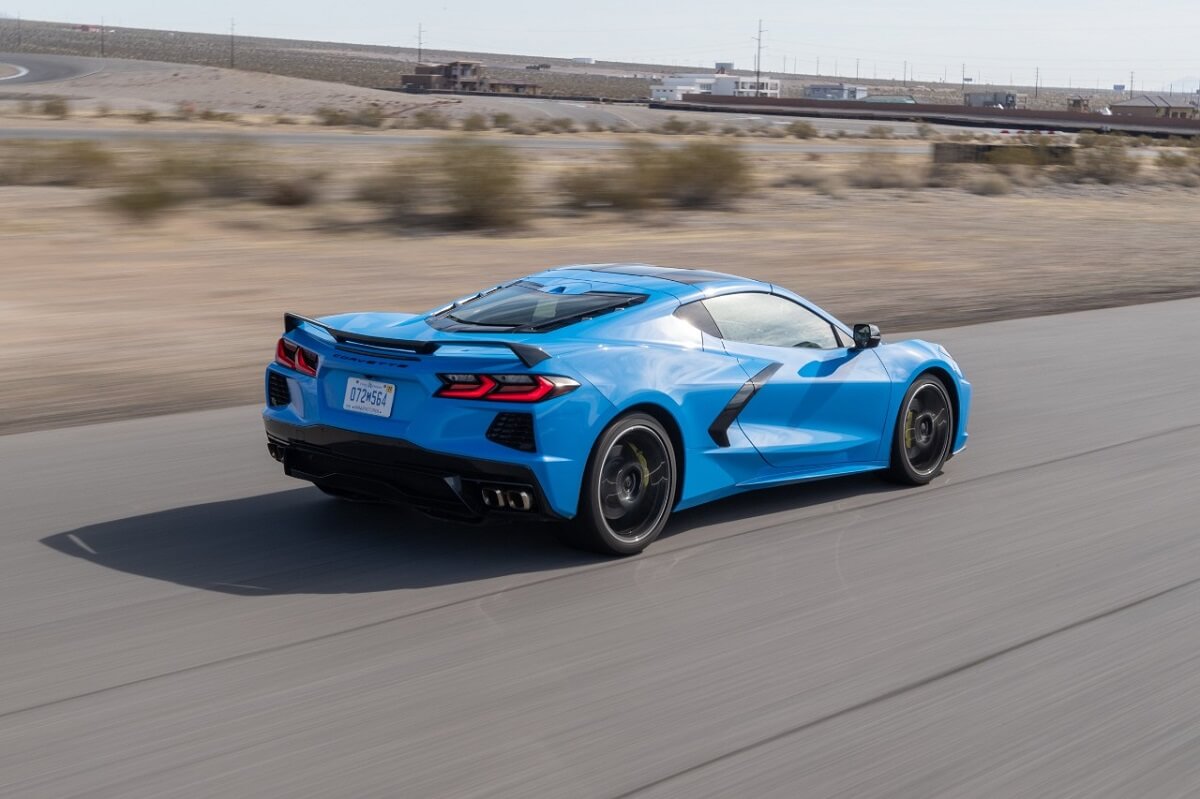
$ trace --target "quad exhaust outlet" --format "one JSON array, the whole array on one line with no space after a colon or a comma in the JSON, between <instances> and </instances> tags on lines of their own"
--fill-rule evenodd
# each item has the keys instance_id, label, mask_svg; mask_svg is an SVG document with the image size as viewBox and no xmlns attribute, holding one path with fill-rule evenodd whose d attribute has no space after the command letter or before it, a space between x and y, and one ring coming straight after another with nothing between
<instances>
[{"instance_id":1,"label":"quad exhaust outlet","mask_svg":"<svg viewBox=\"0 0 1200 799\"><path fill-rule=\"evenodd\" d=\"M518 489L505 489L494 487L483 487L481 494L484 505L489 508L496 509L506 509L523 512L531 510L533 506L533 498L529 491Z\"/></svg>"}]
</instances>

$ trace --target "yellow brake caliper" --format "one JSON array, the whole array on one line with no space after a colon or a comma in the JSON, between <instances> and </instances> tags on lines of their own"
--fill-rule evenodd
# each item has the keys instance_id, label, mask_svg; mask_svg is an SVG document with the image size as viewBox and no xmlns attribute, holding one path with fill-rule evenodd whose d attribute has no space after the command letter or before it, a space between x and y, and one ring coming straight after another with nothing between
<instances>
[{"instance_id":1,"label":"yellow brake caliper","mask_svg":"<svg viewBox=\"0 0 1200 799\"><path fill-rule=\"evenodd\" d=\"M648 463L643 453L635 446L630 444L630 448L634 453L637 458L642 469L643 477L642 486L643 490L649 486L650 476Z\"/></svg>"},{"instance_id":2,"label":"yellow brake caliper","mask_svg":"<svg viewBox=\"0 0 1200 799\"><path fill-rule=\"evenodd\" d=\"M913 413L910 409L906 415L905 426L904 430L905 436L905 447L910 449L913 445L913 437L914 433L913 422Z\"/></svg>"}]
</instances>

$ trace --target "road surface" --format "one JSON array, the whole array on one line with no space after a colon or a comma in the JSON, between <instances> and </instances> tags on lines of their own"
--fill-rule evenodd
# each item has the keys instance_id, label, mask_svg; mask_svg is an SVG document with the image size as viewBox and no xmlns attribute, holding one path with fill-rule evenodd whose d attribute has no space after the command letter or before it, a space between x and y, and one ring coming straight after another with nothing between
<instances>
[{"instance_id":1,"label":"road surface","mask_svg":"<svg viewBox=\"0 0 1200 799\"><path fill-rule=\"evenodd\" d=\"M8 65L16 68L18 74L0 78L0 89L8 89L17 85L46 83L68 79L96 72L103 68L105 60L68 56L0 52L0 65Z\"/></svg>"},{"instance_id":2,"label":"road surface","mask_svg":"<svg viewBox=\"0 0 1200 799\"><path fill-rule=\"evenodd\" d=\"M1200 301L1190 300L950 329L936 334L964 364L977 390L971 445L930 488L899 489L865 478L779 489L681 513L643 557L609 561L558 548L544 529L463 528L377 507L344 506L283 477L267 454L253 406L0 437L0 795L28 797L474 797L678 797L1195 796L1200 790L1200 520Z\"/></svg>"}]
</instances>

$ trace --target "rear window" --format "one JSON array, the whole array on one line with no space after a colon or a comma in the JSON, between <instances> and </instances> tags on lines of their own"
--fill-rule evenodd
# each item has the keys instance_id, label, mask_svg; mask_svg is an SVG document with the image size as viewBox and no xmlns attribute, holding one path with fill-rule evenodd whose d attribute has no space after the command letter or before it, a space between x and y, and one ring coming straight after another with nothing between
<instances>
[{"instance_id":1,"label":"rear window","mask_svg":"<svg viewBox=\"0 0 1200 799\"><path fill-rule=\"evenodd\" d=\"M642 302L646 299L645 295L625 293L593 292L575 294L557 293L543 290L535 284L522 282L507 286L471 299L438 313L430 321L438 328L456 330L482 329L518 332L537 332L553 329Z\"/></svg>"}]
</instances>

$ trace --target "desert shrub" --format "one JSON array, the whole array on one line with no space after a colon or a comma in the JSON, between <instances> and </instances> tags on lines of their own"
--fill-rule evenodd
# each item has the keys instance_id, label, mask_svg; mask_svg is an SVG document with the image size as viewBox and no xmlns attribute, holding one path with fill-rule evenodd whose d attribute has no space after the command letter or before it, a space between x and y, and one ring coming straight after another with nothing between
<instances>
[{"instance_id":1,"label":"desert shrub","mask_svg":"<svg viewBox=\"0 0 1200 799\"><path fill-rule=\"evenodd\" d=\"M569 173L561 177L558 182L558 188L566 197L568 206L581 209L602 208L634 209L645 207L651 198L647 192L640 191L636 181L630 179L631 176L618 170L588 169Z\"/></svg>"},{"instance_id":2,"label":"desert shrub","mask_svg":"<svg viewBox=\"0 0 1200 799\"><path fill-rule=\"evenodd\" d=\"M1157 165L1160 169L1175 170L1186 169L1193 165L1193 160L1186 155L1181 153L1166 151L1162 151L1157 154L1156 161Z\"/></svg>"},{"instance_id":3,"label":"desert shrub","mask_svg":"<svg viewBox=\"0 0 1200 799\"><path fill-rule=\"evenodd\" d=\"M382 206L391 222L409 225L440 225L461 228L505 228L518 225L524 217L526 201L523 191L522 165L513 151L506 147L469 137L462 137L440 143L426 156L397 161L359 183L355 191L356 199Z\"/></svg>"},{"instance_id":4,"label":"desert shrub","mask_svg":"<svg viewBox=\"0 0 1200 799\"><path fill-rule=\"evenodd\" d=\"M966 166L962 164L933 163L929 168L925 177L924 186L931 188L953 188L962 185L965 179Z\"/></svg>"},{"instance_id":5,"label":"desert shrub","mask_svg":"<svg viewBox=\"0 0 1200 799\"><path fill-rule=\"evenodd\" d=\"M797 187L810 188L820 194L833 197L840 196L842 187L837 176L826 171L809 168L795 170L778 179L773 185L780 188Z\"/></svg>"},{"instance_id":6,"label":"desert shrub","mask_svg":"<svg viewBox=\"0 0 1200 799\"><path fill-rule=\"evenodd\" d=\"M386 120L386 115L382 108L373 105L369 105L360 108L350 114L349 124L356 127L381 128Z\"/></svg>"},{"instance_id":7,"label":"desert shrub","mask_svg":"<svg viewBox=\"0 0 1200 799\"><path fill-rule=\"evenodd\" d=\"M594 119L589 119L584 127L588 132L595 133L604 132L605 128L601 123Z\"/></svg>"},{"instance_id":8,"label":"desert shrub","mask_svg":"<svg viewBox=\"0 0 1200 799\"><path fill-rule=\"evenodd\" d=\"M281 125L293 125L297 124L295 119L292 117L284 115L276 115L273 119L274 124Z\"/></svg>"},{"instance_id":9,"label":"desert shrub","mask_svg":"<svg viewBox=\"0 0 1200 799\"><path fill-rule=\"evenodd\" d=\"M451 120L444 114L436 109L422 109L413 113L409 119L409 123L410 127L420 129L449 129L451 126Z\"/></svg>"},{"instance_id":10,"label":"desert shrub","mask_svg":"<svg viewBox=\"0 0 1200 799\"><path fill-rule=\"evenodd\" d=\"M181 101L176 104L175 119L182 121L191 121L196 115L196 111L195 104L189 101Z\"/></svg>"},{"instance_id":11,"label":"desert shrub","mask_svg":"<svg viewBox=\"0 0 1200 799\"><path fill-rule=\"evenodd\" d=\"M921 183L918 175L915 171L900 164L893 153L877 151L870 151L862 155L858 163L846 173L845 178L850 185L860 188L883 189L901 188L908 189L917 188Z\"/></svg>"},{"instance_id":12,"label":"desert shrub","mask_svg":"<svg viewBox=\"0 0 1200 799\"><path fill-rule=\"evenodd\" d=\"M932 125L925 122L921 122L916 127L916 135L921 139L929 139L936 138L938 135L936 128Z\"/></svg>"},{"instance_id":13,"label":"desert shrub","mask_svg":"<svg viewBox=\"0 0 1200 799\"><path fill-rule=\"evenodd\" d=\"M525 210L522 164L514 151L507 147L481 141L457 139L438 144L435 152L448 210L448 222L453 226L465 228L504 228L518 225L522 220Z\"/></svg>"},{"instance_id":14,"label":"desert shrub","mask_svg":"<svg viewBox=\"0 0 1200 799\"><path fill-rule=\"evenodd\" d=\"M758 132L761 135L768 138L785 138L788 136L788 132L784 127L772 125L761 128Z\"/></svg>"},{"instance_id":15,"label":"desert shrub","mask_svg":"<svg viewBox=\"0 0 1200 799\"><path fill-rule=\"evenodd\" d=\"M238 115L232 113L219 111L209 108L200 110L197 116L202 120L209 121L234 122L238 120Z\"/></svg>"},{"instance_id":16,"label":"desert shrub","mask_svg":"<svg viewBox=\"0 0 1200 799\"><path fill-rule=\"evenodd\" d=\"M966 189L973 194L984 196L997 196L1007 194L1012 191L1012 185L1006 177L997 173L975 176L966 183Z\"/></svg>"},{"instance_id":17,"label":"desert shrub","mask_svg":"<svg viewBox=\"0 0 1200 799\"><path fill-rule=\"evenodd\" d=\"M522 123L514 122L506 126L505 130L511 134L520 135L535 135L539 132L533 127Z\"/></svg>"},{"instance_id":18,"label":"desert shrub","mask_svg":"<svg viewBox=\"0 0 1200 799\"><path fill-rule=\"evenodd\" d=\"M733 124L725 124L720 129L720 133L723 135L736 135L742 131L741 127Z\"/></svg>"},{"instance_id":19,"label":"desert shrub","mask_svg":"<svg viewBox=\"0 0 1200 799\"><path fill-rule=\"evenodd\" d=\"M314 115L317 119L318 123L325 126L344 126L349 124L350 115L343 110L326 106L316 108Z\"/></svg>"},{"instance_id":20,"label":"desert shrub","mask_svg":"<svg viewBox=\"0 0 1200 799\"><path fill-rule=\"evenodd\" d=\"M132 178L121 190L107 198L106 203L110 208L131 218L136 221L144 221L157 216L180 202L181 198L164 182L150 175L140 175Z\"/></svg>"},{"instance_id":21,"label":"desert shrub","mask_svg":"<svg viewBox=\"0 0 1200 799\"><path fill-rule=\"evenodd\" d=\"M1063 170L1062 177L1071 182L1094 182L1108 185L1129 182L1135 178L1140 168L1139 160L1130 154L1126 146L1119 142L1110 142L1102 145L1081 149L1076 154L1075 162Z\"/></svg>"},{"instance_id":22,"label":"desert shrub","mask_svg":"<svg viewBox=\"0 0 1200 799\"><path fill-rule=\"evenodd\" d=\"M550 122L551 126L554 132L567 133L572 133L577 131L576 123L571 119L566 117L553 118Z\"/></svg>"},{"instance_id":23,"label":"desert shrub","mask_svg":"<svg viewBox=\"0 0 1200 799\"><path fill-rule=\"evenodd\" d=\"M667 195L674 204L686 207L701 207L722 205L747 193L752 185L750 165L740 150L734 146L717 142L697 141L675 148L668 152L665 159Z\"/></svg>"},{"instance_id":24,"label":"desert shrub","mask_svg":"<svg viewBox=\"0 0 1200 799\"><path fill-rule=\"evenodd\" d=\"M706 134L713 128L710 123L704 120L693 120L690 124L689 131L690 133L699 135Z\"/></svg>"},{"instance_id":25,"label":"desert shrub","mask_svg":"<svg viewBox=\"0 0 1200 799\"><path fill-rule=\"evenodd\" d=\"M56 98L47 99L42 103L41 112L43 115L59 119L66 119L70 114L70 105L64 98Z\"/></svg>"},{"instance_id":26,"label":"desert shrub","mask_svg":"<svg viewBox=\"0 0 1200 799\"><path fill-rule=\"evenodd\" d=\"M568 204L581 208L604 206L622 208L640 208L659 201L682 207L709 207L725 204L745 194L751 187L750 167L740 150L732 145L715 142L698 141L667 148L644 142L632 142L623 149L615 166L595 168L569 174L560 181L559 187L567 196Z\"/></svg>"},{"instance_id":27,"label":"desert shrub","mask_svg":"<svg viewBox=\"0 0 1200 799\"><path fill-rule=\"evenodd\" d=\"M37 185L90 187L106 185L114 180L117 167L117 158L111 151L93 142L87 141L58 142L37 140L33 141L13 141L0 143L0 185Z\"/></svg>"},{"instance_id":28,"label":"desert shrub","mask_svg":"<svg viewBox=\"0 0 1200 799\"><path fill-rule=\"evenodd\" d=\"M660 133L668 135L678 135L688 133L690 127L688 122L673 115L671 115L658 126L654 131Z\"/></svg>"},{"instance_id":29,"label":"desert shrub","mask_svg":"<svg viewBox=\"0 0 1200 799\"><path fill-rule=\"evenodd\" d=\"M253 144L236 140L229 140L210 145L162 148L157 159L148 167L146 174L167 185L176 193L185 198L200 197L235 199L254 196L267 181L273 168Z\"/></svg>"},{"instance_id":30,"label":"desert shrub","mask_svg":"<svg viewBox=\"0 0 1200 799\"><path fill-rule=\"evenodd\" d=\"M477 113L473 113L464 118L461 124L462 131L474 132L483 131L489 128L488 120L483 114Z\"/></svg>"},{"instance_id":31,"label":"desert shrub","mask_svg":"<svg viewBox=\"0 0 1200 799\"><path fill-rule=\"evenodd\" d=\"M149 124L157 120L158 116L157 112L151 109L145 109L132 114L132 118L137 122L141 124Z\"/></svg>"},{"instance_id":32,"label":"desert shrub","mask_svg":"<svg viewBox=\"0 0 1200 799\"><path fill-rule=\"evenodd\" d=\"M17 104L17 112L20 114L32 114L34 111L34 105L32 101L28 99L20 99Z\"/></svg>"},{"instance_id":33,"label":"desert shrub","mask_svg":"<svg viewBox=\"0 0 1200 799\"><path fill-rule=\"evenodd\" d=\"M837 129L831 133L827 134L827 137L833 139L841 139L847 137L847 132L843 129Z\"/></svg>"},{"instance_id":34,"label":"desert shrub","mask_svg":"<svg viewBox=\"0 0 1200 799\"><path fill-rule=\"evenodd\" d=\"M787 134L799 139L810 139L818 136L818 130L814 125L806 121L800 120L795 120L786 127Z\"/></svg>"},{"instance_id":35,"label":"desert shrub","mask_svg":"<svg viewBox=\"0 0 1200 799\"><path fill-rule=\"evenodd\" d=\"M491 120L492 126L498 128L507 128L518 120L510 113L504 112L493 113Z\"/></svg>"},{"instance_id":36,"label":"desert shrub","mask_svg":"<svg viewBox=\"0 0 1200 799\"><path fill-rule=\"evenodd\" d=\"M112 115L112 107L105 103L101 103L95 107L95 116L102 118L106 118Z\"/></svg>"},{"instance_id":37,"label":"desert shrub","mask_svg":"<svg viewBox=\"0 0 1200 799\"><path fill-rule=\"evenodd\" d=\"M263 190L262 197L263 202L269 205L283 207L297 207L309 205L316 200L318 194L317 179L311 176L278 178L268 181Z\"/></svg>"},{"instance_id":38,"label":"desert shrub","mask_svg":"<svg viewBox=\"0 0 1200 799\"><path fill-rule=\"evenodd\" d=\"M866 138L877 139L892 139L894 136L894 130L891 126L876 125L868 126L865 136Z\"/></svg>"}]
</instances>

